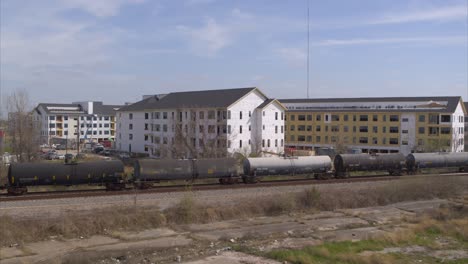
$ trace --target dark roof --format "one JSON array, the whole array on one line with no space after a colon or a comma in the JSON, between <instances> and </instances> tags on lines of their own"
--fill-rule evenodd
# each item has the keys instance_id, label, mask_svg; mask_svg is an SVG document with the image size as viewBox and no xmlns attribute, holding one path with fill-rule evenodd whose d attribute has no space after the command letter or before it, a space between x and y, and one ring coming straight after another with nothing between
<instances>
[{"instance_id":1,"label":"dark roof","mask_svg":"<svg viewBox=\"0 0 468 264\"><path fill-rule=\"evenodd\" d=\"M256 89L255 87L251 87L247 88L240 88L216 90L193 91L183 92L178 92L170 93L161 98L154 97L150 97L128 106L122 107L119 111L135 111L149 109L162 109L185 108L225 108L231 105L247 94Z\"/></svg>"},{"instance_id":2,"label":"dark roof","mask_svg":"<svg viewBox=\"0 0 468 264\"><path fill-rule=\"evenodd\" d=\"M78 113L83 113L83 108L78 104L66 104L48 103L39 103L36 109L40 107L48 114L53 113L71 113L69 112ZM65 108L71 108L69 107L74 107L78 109L74 111L72 110L65 110ZM58 109L56 110L51 110L47 107L53 107ZM63 111L59 109L64 109Z\"/></svg>"},{"instance_id":3,"label":"dark roof","mask_svg":"<svg viewBox=\"0 0 468 264\"><path fill-rule=\"evenodd\" d=\"M392 108L372 108L356 106L340 107L327 106L321 107L316 107L312 106L306 109L288 110L291 111L333 111L340 112L353 111L357 112L361 111L382 112L386 112L394 110L400 112L400 111L409 112L429 112L433 111L438 112L448 112L453 113L461 99L461 96L436 96L434 97L375 97L353 98L326 98L304 99L280 99L279 101L286 106L297 103L336 103L357 102L373 103L396 102L419 102L421 103L411 108L400 108L396 107ZM447 105L441 106L436 102L447 102ZM420 108L423 106L428 108Z\"/></svg>"},{"instance_id":4,"label":"dark roof","mask_svg":"<svg viewBox=\"0 0 468 264\"><path fill-rule=\"evenodd\" d=\"M147 109L152 109L157 108L157 106L160 101L165 95L163 96L153 95L155 96L148 97L142 100L132 104L124 106L119 109L119 111L135 111Z\"/></svg>"},{"instance_id":5,"label":"dark roof","mask_svg":"<svg viewBox=\"0 0 468 264\"><path fill-rule=\"evenodd\" d=\"M46 103L40 103L36 108L36 112L40 106L48 114L84 114L85 112L83 108L80 104L66 104ZM93 102L93 113L101 115L115 115L117 109L123 107L120 105L103 105L102 102ZM76 108L75 110L65 109L70 107ZM50 109L51 107L56 108L55 110Z\"/></svg>"},{"instance_id":6,"label":"dark roof","mask_svg":"<svg viewBox=\"0 0 468 264\"><path fill-rule=\"evenodd\" d=\"M275 100L276 99L269 99L265 101L263 103L256 108L261 109L265 107Z\"/></svg>"},{"instance_id":7,"label":"dark roof","mask_svg":"<svg viewBox=\"0 0 468 264\"><path fill-rule=\"evenodd\" d=\"M93 108L93 112L94 114L103 115L115 115L116 111L123 106L119 105L103 105L102 103L98 102L94 102Z\"/></svg>"}]
</instances>

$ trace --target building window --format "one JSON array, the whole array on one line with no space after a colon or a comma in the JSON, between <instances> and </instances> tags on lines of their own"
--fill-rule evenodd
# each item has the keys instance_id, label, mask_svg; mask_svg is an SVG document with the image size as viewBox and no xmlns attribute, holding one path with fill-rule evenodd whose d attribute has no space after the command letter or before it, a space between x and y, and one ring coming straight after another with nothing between
<instances>
[{"instance_id":1,"label":"building window","mask_svg":"<svg viewBox=\"0 0 468 264\"><path fill-rule=\"evenodd\" d=\"M418 118L419 122L425 122L425 115L419 115L419 120Z\"/></svg>"},{"instance_id":2,"label":"building window","mask_svg":"<svg viewBox=\"0 0 468 264\"><path fill-rule=\"evenodd\" d=\"M320 143L321 139L321 136L316 136L316 142L319 143Z\"/></svg>"},{"instance_id":3,"label":"building window","mask_svg":"<svg viewBox=\"0 0 468 264\"><path fill-rule=\"evenodd\" d=\"M299 125L298 127L298 131L305 131L305 126L303 125Z\"/></svg>"},{"instance_id":4,"label":"building window","mask_svg":"<svg viewBox=\"0 0 468 264\"><path fill-rule=\"evenodd\" d=\"M263 111L263 116L265 116L265 111Z\"/></svg>"},{"instance_id":5,"label":"building window","mask_svg":"<svg viewBox=\"0 0 468 264\"><path fill-rule=\"evenodd\" d=\"M359 139L359 143L363 144L367 144L368 142L368 138L366 137L360 137Z\"/></svg>"},{"instance_id":6,"label":"building window","mask_svg":"<svg viewBox=\"0 0 468 264\"><path fill-rule=\"evenodd\" d=\"M267 142L267 147L270 147L270 139L268 139Z\"/></svg>"},{"instance_id":7,"label":"building window","mask_svg":"<svg viewBox=\"0 0 468 264\"><path fill-rule=\"evenodd\" d=\"M331 118L332 121L339 121L340 120L339 115L332 115Z\"/></svg>"},{"instance_id":8,"label":"building window","mask_svg":"<svg viewBox=\"0 0 468 264\"><path fill-rule=\"evenodd\" d=\"M278 132L278 126L275 126L275 134L279 133ZM249 127L250 129L250 126Z\"/></svg>"},{"instance_id":9,"label":"building window","mask_svg":"<svg viewBox=\"0 0 468 264\"><path fill-rule=\"evenodd\" d=\"M149 125L147 124L149 123L145 123L144 126L144 130L148 130Z\"/></svg>"},{"instance_id":10,"label":"building window","mask_svg":"<svg viewBox=\"0 0 468 264\"><path fill-rule=\"evenodd\" d=\"M129 140L133 140L133 134L129 134Z\"/></svg>"},{"instance_id":11,"label":"building window","mask_svg":"<svg viewBox=\"0 0 468 264\"><path fill-rule=\"evenodd\" d=\"M290 115L290 119L291 121L295 121L295 115Z\"/></svg>"},{"instance_id":12,"label":"building window","mask_svg":"<svg viewBox=\"0 0 468 264\"><path fill-rule=\"evenodd\" d=\"M372 142L374 145L378 144L378 139L375 137L372 138Z\"/></svg>"},{"instance_id":13,"label":"building window","mask_svg":"<svg viewBox=\"0 0 468 264\"><path fill-rule=\"evenodd\" d=\"M278 112L275 112L275 120L278 120Z\"/></svg>"},{"instance_id":14,"label":"building window","mask_svg":"<svg viewBox=\"0 0 468 264\"><path fill-rule=\"evenodd\" d=\"M284 145L284 142L282 138L281 140L281 147L285 146Z\"/></svg>"},{"instance_id":15,"label":"building window","mask_svg":"<svg viewBox=\"0 0 468 264\"><path fill-rule=\"evenodd\" d=\"M167 112L163 112L163 119L167 119L168 115L167 116Z\"/></svg>"},{"instance_id":16,"label":"building window","mask_svg":"<svg viewBox=\"0 0 468 264\"><path fill-rule=\"evenodd\" d=\"M129 119L132 120L133 118L133 113L129 113Z\"/></svg>"},{"instance_id":17,"label":"building window","mask_svg":"<svg viewBox=\"0 0 468 264\"><path fill-rule=\"evenodd\" d=\"M399 143L398 142L398 138L390 138L389 140L389 144L392 145L398 145Z\"/></svg>"},{"instance_id":18,"label":"building window","mask_svg":"<svg viewBox=\"0 0 468 264\"><path fill-rule=\"evenodd\" d=\"M368 116L366 115L360 115L360 117L359 121L368 121Z\"/></svg>"},{"instance_id":19,"label":"building window","mask_svg":"<svg viewBox=\"0 0 468 264\"><path fill-rule=\"evenodd\" d=\"M145 120L149 119L149 113L145 113Z\"/></svg>"},{"instance_id":20,"label":"building window","mask_svg":"<svg viewBox=\"0 0 468 264\"><path fill-rule=\"evenodd\" d=\"M210 110L209 112L208 110L208 119L215 119L215 111L214 110Z\"/></svg>"},{"instance_id":21,"label":"building window","mask_svg":"<svg viewBox=\"0 0 468 264\"><path fill-rule=\"evenodd\" d=\"M402 130L402 134L408 134L408 130Z\"/></svg>"},{"instance_id":22,"label":"building window","mask_svg":"<svg viewBox=\"0 0 468 264\"><path fill-rule=\"evenodd\" d=\"M281 112L281 120L284 120L284 114L285 113Z\"/></svg>"},{"instance_id":23,"label":"building window","mask_svg":"<svg viewBox=\"0 0 468 264\"><path fill-rule=\"evenodd\" d=\"M307 115L307 121L312 121L312 115Z\"/></svg>"},{"instance_id":24,"label":"building window","mask_svg":"<svg viewBox=\"0 0 468 264\"><path fill-rule=\"evenodd\" d=\"M295 131L295 125L291 125L290 127L290 131Z\"/></svg>"},{"instance_id":25,"label":"building window","mask_svg":"<svg viewBox=\"0 0 468 264\"><path fill-rule=\"evenodd\" d=\"M373 133L378 133L378 127L377 126L373 126Z\"/></svg>"},{"instance_id":26,"label":"building window","mask_svg":"<svg viewBox=\"0 0 468 264\"><path fill-rule=\"evenodd\" d=\"M359 131L359 132L363 133L367 133L368 131L368 127L366 126L360 126Z\"/></svg>"},{"instance_id":27,"label":"building window","mask_svg":"<svg viewBox=\"0 0 468 264\"><path fill-rule=\"evenodd\" d=\"M451 134L451 128L449 127L441 127L440 129L440 133L443 134Z\"/></svg>"},{"instance_id":28,"label":"building window","mask_svg":"<svg viewBox=\"0 0 468 264\"><path fill-rule=\"evenodd\" d=\"M320 132L321 131L321 127L322 126L318 125L316 127L316 132Z\"/></svg>"},{"instance_id":29,"label":"building window","mask_svg":"<svg viewBox=\"0 0 468 264\"><path fill-rule=\"evenodd\" d=\"M373 115L373 121L376 122L378 121L378 115Z\"/></svg>"},{"instance_id":30,"label":"building window","mask_svg":"<svg viewBox=\"0 0 468 264\"><path fill-rule=\"evenodd\" d=\"M133 128L133 124L129 124L129 130L132 130Z\"/></svg>"},{"instance_id":31,"label":"building window","mask_svg":"<svg viewBox=\"0 0 468 264\"><path fill-rule=\"evenodd\" d=\"M144 135L144 141L148 141L149 136L148 135Z\"/></svg>"},{"instance_id":32,"label":"building window","mask_svg":"<svg viewBox=\"0 0 468 264\"><path fill-rule=\"evenodd\" d=\"M451 122L451 116L449 115L441 115L441 122L447 123Z\"/></svg>"},{"instance_id":33,"label":"building window","mask_svg":"<svg viewBox=\"0 0 468 264\"><path fill-rule=\"evenodd\" d=\"M439 129L438 127L429 127L429 135L438 135Z\"/></svg>"},{"instance_id":34,"label":"building window","mask_svg":"<svg viewBox=\"0 0 468 264\"><path fill-rule=\"evenodd\" d=\"M165 124L163 124L163 132L167 132L167 125Z\"/></svg>"},{"instance_id":35,"label":"building window","mask_svg":"<svg viewBox=\"0 0 468 264\"><path fill-rule=\"evenodd\" d=\"M298 115L298 121L305 121L306 119L305 115Z\"/></svg>"},{"instance_id":36,"label":"building window","mask_svg":"<svg viewBox=\"0 0 468 264\"><path fill-rule=\"evenodd\" d=\"M265 147L265 141L266 140L262 139L262 147Z\"/></svg>"},{"instance_id":37,"label":"building window","mask_svg":"<svg viewBox=\"0 0 468 264\"><path fill-rule=\"evenodd\" d=\"M321 121L321 115L319 114L317 115L316 116L316 121Z\"/></svg>"},{"instance_id":38,"label":"building window","mask_svg":"<svg viewBox=\"0 0 468 264\"><path fill-rule=\"evenodd\" d=\"M399 132L399 128L397 127L390 127L389 130L390 133L398 133Z\"/></svg>"},{"instance_id":39,"label":"building window","mask_svg":"<svg viewBox=\"0 0 468 264\"><path fill-rule=\"evenodd\" d=\"M275 147L278 147L278 141L279 140L275 139Z\"/></svg>"},{"instance_id":40,"label":"building window","mask_svg":"<svg viewBox=\"0 0 468 264\"><path fill-rule=\"evenodd\" d=\"M242 140L240 140L239 143L239 148L242 148Z\"/></svg>"},{"instance_id":41,"label":"building window","mask_svg":"<svg viewBox=\"0 0 468 264\"><path fill-rule=\"evenodd\" d=\"M348 115L346 113L344 116L344 121L348 121Z\"/></svg>"},{"instance_id":42,"label":"building window","mask_svg":"<svg viewBox=\"0 0 468 264\"><path fill-rule=\"evenodd\" d=\"M301 142L305 142L306 137L303 135L298 135L298 141Z\"/></svg>"},{"instance_id":43,"label":"building window","mask_svg":"<svg viewBox=\"0 0 468 264\"><path fill-rule=\"evenodd\" d=\"M308 125L306 129L308 131L312 131L312 126L310 125Z\"/></svg>"},{"instance_id":44,"label":"building window","mask_svg":"<svg viewBox=\"0 0 468 264\"><path fill-rule=\"evenodd\" d=\"M402 118L402 122L409 122L409 119L407 118Z\"/></svg>"},{"instance_id":45,"label":"building window","mask_svg":"<svg viewBox=\"0 0 468 264\"><path fill-rule=\"evenodd\" d=\"M242 134L242 124L239 128L239 133Z\"/></svg>"},{"instance_id":46,"label":"building window","mask_svg":"<svg viewBox=\"0 0 468 264\"><path fill-rule=\"evenodd\" d=\"M248 115L249 115L250 118L251 116L251 112L250 110Z\"/></svg>"},{"instance_id":47,"label":"building window","mask_svg":"<svg viewBox=\"0 0 468 264\"><path fill-rule=\"evenodd\" d=\"M398 115L390 115L390 122L398 122L399 120L399 119Z\"/></svg>"},{"instance_id":48,"label":"building window","mask_svg":"<svg viewBox=\"0 0 468 264\"><path fill-rule=\"evenodd\" d=\"M55 120L56 119L55 116L49 116L49 120Z\"/></svg>"}]
</instances>

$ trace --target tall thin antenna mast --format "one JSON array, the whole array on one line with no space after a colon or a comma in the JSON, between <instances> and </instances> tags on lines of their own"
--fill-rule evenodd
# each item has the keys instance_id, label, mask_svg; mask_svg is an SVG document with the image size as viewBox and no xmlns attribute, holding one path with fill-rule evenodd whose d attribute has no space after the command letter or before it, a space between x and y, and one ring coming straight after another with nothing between
<instances>
[{"instance_id":1,"label":"tall thin antenna mast","mask_svg":"<svg viewBox=\"0 0 468 264\"><path fill-rule=\"evenodd\" d=\"M309 18L309 0L307 0L307 98L309 98L309 51L310 41Z\"/></svg>"}]
</instances>

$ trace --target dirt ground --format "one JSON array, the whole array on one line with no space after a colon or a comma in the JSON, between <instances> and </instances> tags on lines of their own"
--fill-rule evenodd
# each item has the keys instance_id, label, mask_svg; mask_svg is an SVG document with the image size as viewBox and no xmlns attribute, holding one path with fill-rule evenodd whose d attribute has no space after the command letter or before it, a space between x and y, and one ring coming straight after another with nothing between
<instances>
[{"instance_id":1,"label":"dirt ground","mask_svg":"<svg viewBox=\"0 0 468 264\"><path fill-rule=\"evenodd\" d=\"M52 236L48 241L19 245L13 244L9 247L0 248L1 264L21 263L179 263L251 263L281 263L276 261L248 254L249 251L268 252L277 249L295 249L317 245L329 241L357 241L375 237L401 229L402 220L430 210L458 202L437 199L433 200L398 203L393 205L368 208L348 209L310 214L283 215L274 217L260 217L203 224L180 225L167 228L152 229L139 232L113 232L103 236L83 237L72 239L64 239ZM422 252L441 259L468 260L468 249L432 250L425 248L408 246L404 248L385 248L384 252L399 252L405 254L411 254L415 252Z\"/></svg>"}]
</instances>

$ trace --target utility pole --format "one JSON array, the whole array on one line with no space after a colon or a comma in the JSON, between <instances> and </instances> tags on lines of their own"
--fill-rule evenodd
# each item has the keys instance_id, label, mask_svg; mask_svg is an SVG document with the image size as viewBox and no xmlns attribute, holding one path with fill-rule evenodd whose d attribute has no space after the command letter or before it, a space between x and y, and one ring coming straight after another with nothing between
<instances>
[{"instance_id":1,"label":"utility pole","mask_svg":"<svg viewBox=\"0 0 468 264\"><path fill-rule=\"evenodd\" d=\"M310 39L309 20L309 0L307 0L307 98L309 99L309 64L309 53Z\"/></svg>"}]
</instances>

